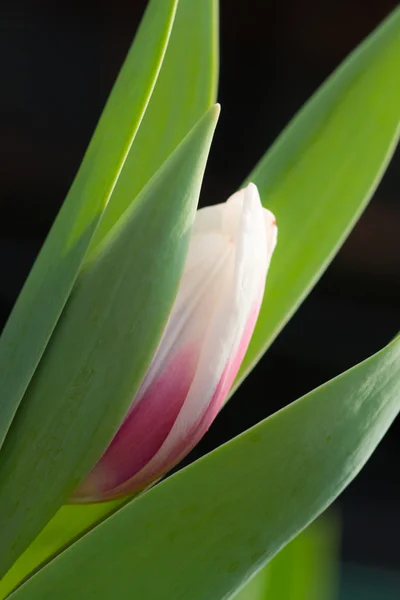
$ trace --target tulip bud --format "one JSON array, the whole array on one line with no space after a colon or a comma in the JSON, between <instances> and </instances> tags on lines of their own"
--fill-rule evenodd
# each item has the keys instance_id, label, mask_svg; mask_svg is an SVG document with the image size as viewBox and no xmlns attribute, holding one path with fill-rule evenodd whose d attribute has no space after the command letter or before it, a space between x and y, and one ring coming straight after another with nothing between
<instances>
[{"instance_id":1,"label":"tulip bud","mask_svg":"<svg viewBox=\"0 0 400 600\"><path fill-rule=\"evenodd\" d=\"M264 291L266 275L277 238L277 230L274 215L262 207L256 186L250 183L247 187L231 196L226 203L201 209L197 212L186 262L178 293L160 343L149 369L126 417L104 454L74 494L73 501L88 502L107 500L142 490L177 464L199 441L210 426L225 401L246 351L257 319Z\"/></svg>"}]
</instances>

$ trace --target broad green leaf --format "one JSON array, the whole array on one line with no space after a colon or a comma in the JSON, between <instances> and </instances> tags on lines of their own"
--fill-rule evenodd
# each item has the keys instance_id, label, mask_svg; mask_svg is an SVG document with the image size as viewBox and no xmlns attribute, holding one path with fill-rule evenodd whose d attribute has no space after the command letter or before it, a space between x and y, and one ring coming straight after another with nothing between
<instances>
[{"instance_id":1,"label":"broad green leaf","mask_svg":"<svg viewBox=\"0 0 400 600\"><path fill-rule=\"evenodd\" d=\"M140 196L110 232L92 260L80 275L11 427L2 449L0 465L0 569L3 574L32 541L68 497L105 449L123 419L148 368L166 322L180 280L208 153L219 110L217 106L209 110L143 190Z\"/></svg>"},{"instance_id":2,"label":"broad green leaf","mask_svg":"<svg viewBox=\"0 0 400 600\"><path fill-rule=\"evenodd\" d=\"M334 600L337 586L337 532L336 519L331 518L323 518L314 523L282 549L256 576L252 578L238 594L234 596L235 600ZM79 505L63 506L0 582L0 599L4 598L30 573L62 548L101 521L128 500L124 499L112 502L87 505Z\"/></svg>"},{"instance_id":3,"label":"broad green leaf","mask_svg":"<svg viewBox=\"0 0 400 600\"><path fill-rule=\"evenodd\" d=\"M144 114L164 56L178 0L151 0L139 30L91 141L83 162L61 210L34 265L3 332L0 342L0 448L4 440L15 413L43 353L71 290L102 214L110 196Z\"/></svg>"},{"instance_id":4,"label":"broad green leaf","mask_svg":"<svg viewBox=\"0 0 400 600\"><path fill-rule=\"evenodd\" d=\"M46 562L51 556L59 552L75 539L79 537L122 505L127 502L126 498L118 500L94 504L72 505L63 505L23 554L19 558L8 572L0 581L0 599L2 600L23 580L42 563Z\"/></svg>"},{"instance_id":5,"label":"broad green leaf","mask_svg":"<svg viewBox=\"0 0 400 600\"><path fill-rule=\"evenodd\" d=\"M247 179L257 184L264 204L276 214L279 231L279 239L269 273L266 292L257 325L238 377L238 384L259 359L318 279L341 245L372 195L394 150L399 134L400 110L400 10L396 10L345 62L327 81L299 113L278 139Z\"/></svg>"},{"instance_id":6,"label":"broad green leaf","mask_svg":"<svg viewBox=\"0 0 400 600\"><path fill-rule=\"evenodd\" d=\"M154 91L137 135L103 216L103 222L91 246L95 247L104 234L127 207L127 203L133 199L152 175L214 100L216 93L218 69L218 0L205 0L201 3L191 0L179 0L168 47ZM20 559L0 585L0 594L10 590L19 580L55 551L89 527L93 522L91 506L62 508ZM57 544L57 532L61 533Z\"/></svg>"},{"instance_id":7,"label":"broad green leaf","mask_svg":"<svg viewBox=\"0 0 400 600\"><path fill-rule=\"evenodd\" d=\"M218 0L179 0L178 6L169 42L159 77L136 138L134 146L129 154L101 223L93 240L94 247L116 222L153 174L163 163L187 133L204 113L216 100L218 73Z\"/></svg>"},{"instance_id":8,"label":"broad green leaf","mask_svg":"<svg viewBox=\"0 0 400 600\"><path fill-rule=\"evenodd\" d=\"M337 598L338 566L337 529L334 522L327 518L322 518L313 523L286 546L268 563L234 596L234 600L333 600Z\"/></svg>"},{"instance_id":9,"label":"broad green leaf","mask_svg":"<svg viewBox=\"0 0 400 600\"><path fill-rule=\"evenodd\" d=\"M131 502L78 541L43 568L11 595L12 600L76 600L103 599L182 600L227 599L301 530L319 515L359 472L400 410L400 341L394 341L379 353L305 396L161 483Z\"/></svg>"}]
</instances>

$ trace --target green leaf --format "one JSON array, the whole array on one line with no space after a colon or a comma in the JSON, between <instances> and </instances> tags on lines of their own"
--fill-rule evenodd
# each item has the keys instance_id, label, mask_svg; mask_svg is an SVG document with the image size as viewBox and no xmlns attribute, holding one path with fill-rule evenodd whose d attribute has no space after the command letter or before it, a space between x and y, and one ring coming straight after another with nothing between
<instances>
[{"instance_id":1,"label":"green leaf","mask_svg":"<svg viewBox=\"0 0 400 600\"><path fill-rule=\"evenodd\" d=\"M4 440L16 411L43 353L71 290L103 211L109 199L145 111L163 59L173 21L177 0L151 0L139 30L91 141L83 162L68 195L19 297L2 335L0 343L0 448Z\"/></svg>"},{"instance_id":2,"label":"green leaf","mask_svg":"<svg viewBox=\"0 0 400 600\"><path fill-rule=\"evenodd\" d=\"M268 276L266 292L257 325L238 377L237 384L244 378L265 351L316 282L341 245L372 195L393 152L399 136L400 106L400 10L396 10L345 62L328 80L299 113L278 139L247 179L257 184L263 203L276 214L279 231L279 240Z\"/></svg>"},{"instance_id":3,"label":"green leaf","mask_svg":"<svg viewBox=\"0 0 400 600\"><path fill-rule=\"evenodd\" d=\"M337 534L336 519L320 518L279 552L277 556L254 577L245 586L234 598L238 600L304 600L329 600L336 589L337 547ZM4 598L29 574L40 565L86 531L127 502L125 498L112 502L84 505L67 505L62 507L0 582L0 599ZM285 595L288 585L290 589L290 595Z\"/></svg>"},{"instance_id":4,"label":"green leaf","mask_svg":"<svg viewBox=\"0 0 400 600\"><path fill-rule=\"evenodd\" d=\"M110 232L92 260L81 274L9 431L1 452L0 471L0 570L4 573L50 519L101 455L120 425L147 370L158 343L176 293L182 271L206 162L219 111L218 105L209 110L143 190L140 196Z\"/></svg>"},{"instance_id":5,"label":"green leaf","mask_svg":"<svg viewBox=\"0 0 400 600\"><path fill-rule=\"evenodd\" d=\"M179 0L176 16L162 68L132 149L127 158L125 167L118 180L111 199L93 241L94 247L117 221L143 187L209 107L215 103L218 77L218 0Z\"/></svg>"},{"instance_id":6,"label":"green leaf","mask_svg":"<svg viewBox=\"0 0 400 600\"><path fill-rule=\"evenodd\" d=\"M162 68L145 114L140 124L140 132L136 136L104 214L102 224L92 243L93 248L127 207L128 202L133 199L152 175L214 100L216 94L218 67L218 0L205 0L199 4L192 0L179 0L167 51L162 64ZM98 507L87 506L71 507L66 506L61 509L0 583L0 596L11 590L17 583L41 562L93 524L93 515L99 518ZM107 505L102 504L103 515L108 514Z\"/></svg>"},{"instance_id":7,"label":"green leaf","mask_svg":"<svg viewBox=\"0 0 400 600\"><path fill-rule=\"evenodd\" d=\"M400 410L400 341L395 341L374 356L307 395L153 488L129 503L69 548L30 579L11 596L12 600L70 600L107 599L184 600L227 599L300 531L319 515L357 474L369 457Z\"/></svg>"},{"instance_id":8,"label":"green leaf","mask_svg":"<svg viewBox=\"0 0 400 600\"><path fill-rule=\"evenodd\" d=\"M56 514L0 581L0 599L2 600L23 580L42 563L46 562L51 556L57 554L66 546L79 537L122 505L127 502L126 498L115 501L83 505L63 505Z\"/></svg>"}]
</instances>

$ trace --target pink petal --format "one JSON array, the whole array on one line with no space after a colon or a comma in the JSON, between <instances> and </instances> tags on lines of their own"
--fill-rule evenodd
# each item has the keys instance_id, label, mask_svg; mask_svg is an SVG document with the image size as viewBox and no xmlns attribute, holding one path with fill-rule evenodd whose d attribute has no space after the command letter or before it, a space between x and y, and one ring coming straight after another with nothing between
<instances>
[{"instance_id":1,"label":"pink petal","mask_svg":"<svg viewBox=\"0 0 400 600\"><path fill-rule=\"evenodd\" d=\"M121 496L132 490L144 488L171 468L188 453L204 434L216 416L228 394L244 356L254 329L262 299L267 271L276 242L276 228L274 216L261 206L257 189L252 183L235 194L226 203L198 211L182 281L166 329L146 377L127 417L104 455L74 495L76 500L107 499Z\"/></svg>"},{"instance_id":2,"label":"pink petal","mask_svg":"<svg viewBox=\"0 0 400 600\"><path fill-rule=\"evenodd\" d=\"M137 400L106 451L100 460L74 494L75 501L83 497L87 502L90 496L106 498L109 491L117 487L133 476L145 466L161 447L173 425L180 411L185 400L192 381L195 367L195 352L190 347L186 347L171 359L167 368L154 379L149 387L145 387L144 393L139 392Z\"/></svg>"}]
</instances>

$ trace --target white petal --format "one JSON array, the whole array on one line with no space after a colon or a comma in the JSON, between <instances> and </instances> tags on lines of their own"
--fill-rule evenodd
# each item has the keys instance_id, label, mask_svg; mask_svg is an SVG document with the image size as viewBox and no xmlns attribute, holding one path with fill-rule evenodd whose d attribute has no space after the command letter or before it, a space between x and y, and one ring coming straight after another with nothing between
<instances>
[{"instance_id":1,"label":"white petal","mask_svg":"<svg viewBox=\"0 0 400 600\"><path fill-rule=\"evenodd\" d=\"M198 342L198 366L186 400L168 436L159 451L136 478L145 479L152 473L157 474L168 459L173 454L204 415L225 370L230 361L237 353L252 311L257 310L262 298L267 270L276 241L276 229L274 215L262 207L256 186L250 183L246 188L233 195L226 203L200 210L197 216L184 274L175 304L157 356L150 371L160 368L160 363L175 345L181 346L194 339Z\"/></svg>"}]
</instances>

